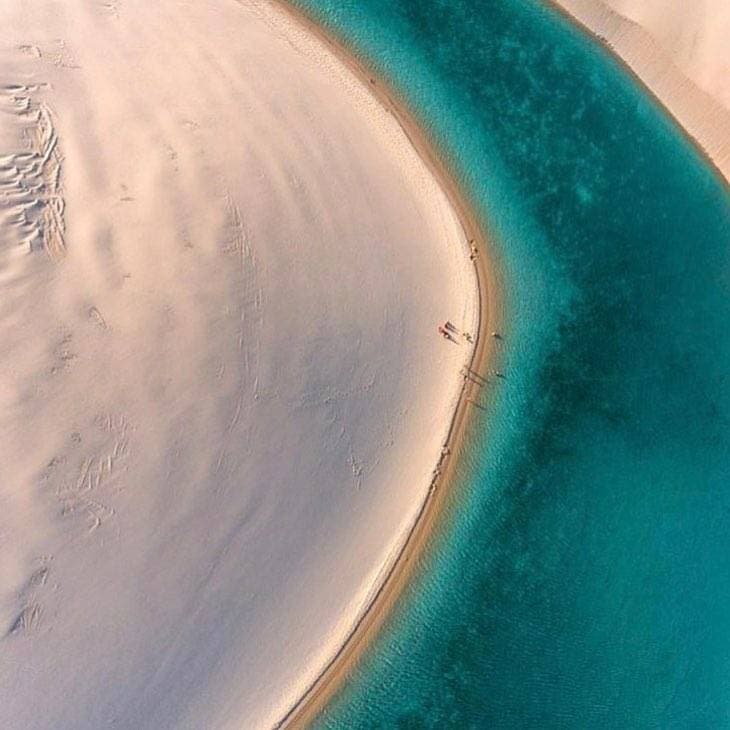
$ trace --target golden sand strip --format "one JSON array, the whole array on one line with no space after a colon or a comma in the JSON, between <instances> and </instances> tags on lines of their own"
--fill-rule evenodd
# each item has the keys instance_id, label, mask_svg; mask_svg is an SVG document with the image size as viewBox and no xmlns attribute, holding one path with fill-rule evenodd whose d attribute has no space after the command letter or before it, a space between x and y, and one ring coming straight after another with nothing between
<instances>
[{"instance_id":1,"label":"golden sand strip","mask_svg":"<svg viewBox=\"0 0 730 730\"><path fill-rule=\"evenodd\" d=\"M499 339L491 334L500 331L503 313L498 272L484 229L466 196L433 142L408 110L393 89L338 39L334 38L302 10L283 0L271 0L323 42L371 92L375 98L397 121L415 150L443 189L456 213L473 252L472 257L478 284L479 317L471 358L452 420L441 459L434 471L433 481L411 529L380 586L339 649L298 701L277 724L275 728L301 728L309 726L324 709L344 682L388 617L404 589L415 573L454 491L458 456L464 449L465 442L473 432L471 427L495 378L487 379L490 365L495 363Z\"/></svg>"}]
</instances>

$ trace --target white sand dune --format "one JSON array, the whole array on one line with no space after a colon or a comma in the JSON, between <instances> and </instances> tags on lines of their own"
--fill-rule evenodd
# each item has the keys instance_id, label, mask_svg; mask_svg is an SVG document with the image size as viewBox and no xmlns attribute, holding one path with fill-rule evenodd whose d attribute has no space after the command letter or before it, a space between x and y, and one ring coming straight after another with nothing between
<instances>
[{"instance_id":1,"label":"white sand dune","mask_svg":"<svg viewBox=\"0 0 730 730\"><path fill-rule=\"evenodd\" d=\"M601 36L632 69L662 102L682 126L699 144L712 159L725 178L730 180L730 2L725 0L554 0L597 35Z\"/></svg>"},{"instance_id":2,"label":"white sand dune","mask_svg":"<svg viewBox=\"0 0 730 730\"><path fill-rule=\"evenodd\" d=\"M476 326L478 294L463 231L446 197L393 118L323 45L265 0L107 0L6 0L0 6L0 566L0 727L9 729L230 728L270 726L292 704L340 644L403 539L424 497L455 405L469 347L444 341L435 330L446 317L469 331Z\"/></svg>"}]
</instances>

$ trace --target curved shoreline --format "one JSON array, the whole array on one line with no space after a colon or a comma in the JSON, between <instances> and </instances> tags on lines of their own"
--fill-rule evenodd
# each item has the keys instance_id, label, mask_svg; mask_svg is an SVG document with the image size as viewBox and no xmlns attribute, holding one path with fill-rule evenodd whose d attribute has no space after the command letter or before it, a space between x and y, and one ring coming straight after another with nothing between
<instances>
[{"instance_id":1,"label":"curved shoreline","mask_svg":"<svg viewBox=\"0 0 730 730\"><path fill-rule=\"evenodd\" d=\"M456 456L468 434L470 396L480 389L472 381L465 380L450 426L446 443L453 457L441 460L432 484L411 528L379 587L341 646L300 699L274 727L298 728L309 726L323 710L342 685L393 610L394 605L413 575L453 491L449 489L455 476ZM346 65L384 108L393 115L414 148L445 192L458 217L468 241L473 241L479 252L474 262L479 294L479 323L470 363L470 369L483 373L495 354L494 342L488 332L500 329L502 317L500 291L496 268L487 257L489 250L486 236L457 181L438 153L436 146L392 89L340 40L334 37L302 9L292 4L292 0L270 0L315 35ZM720 183L728 189L727 160L712 155L713 142L701 135L702 129L681 121L681 99L673 105L643 75L652 70L624 58L612 42L575 15L559 0L546 0L546 4L591 39L600 43L662 111L710 167Z\"/></svg>"},{"instance_id":2,"label":"curved shoreline","mask_svg":"<svg viewBox=\"0 0 730 730\"><path fill-rule=\"evenodd\" d=\"M445 450L435 468L431 484L413 523L378 588L337 651L298 700L273 727L278 728L307 728L320 714L342 685L393 610L395 604L413 575L451 496L458 454L462 449L475 409L472 398L479 395L487 384L481 384L465 375L444 445ZM392 115L449 200L469 243L477 254L473 258L478 294L478 323L468 368L484 376L496 353L496 340L489 332L500 331L503 315L500 283L494 259L489 257L488 239L482 226L459 184L432 141L395 92L340 40L334 37L302 9L285 0L269 0L323 42L332 53L349 69L385 110Z\"/></svg>"}]
</instances>

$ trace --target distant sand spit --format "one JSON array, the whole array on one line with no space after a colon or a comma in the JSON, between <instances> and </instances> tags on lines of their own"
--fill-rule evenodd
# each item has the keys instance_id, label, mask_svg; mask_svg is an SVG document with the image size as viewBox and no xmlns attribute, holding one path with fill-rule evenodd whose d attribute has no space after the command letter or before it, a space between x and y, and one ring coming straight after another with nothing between
<instances>
[{"instance_id":1,"label":"distant sand spit","mask_svg":"<svg viewBox=\"0 0 730 730\"><path fill-rule=\"evenodd\" d=\"M0 725L11 729L271 727L296 703L337 653L391 570L424 507L458 403L464 405L462 372L476 352L461 334L447 342L436 330L445 319L476 336L483 288L470 257L468 212L424 152L416 132L387 110L321 38L268 0L239 3L128 0L10 1L0 6L0 372Z\"/></svg>"},{"instance_id":2,"label":"distant sand spit","mask_svg":"<svg viewBox=\"0 0 730 730\"><path fill-rule=\"evenodd\" d=\"M725 179L730 181L730 41L730 4L724 0L704 0L696 2L681 0L551 0L604 42L619 56L659 100L713 162Z\"/></svg>"}]
</instances>

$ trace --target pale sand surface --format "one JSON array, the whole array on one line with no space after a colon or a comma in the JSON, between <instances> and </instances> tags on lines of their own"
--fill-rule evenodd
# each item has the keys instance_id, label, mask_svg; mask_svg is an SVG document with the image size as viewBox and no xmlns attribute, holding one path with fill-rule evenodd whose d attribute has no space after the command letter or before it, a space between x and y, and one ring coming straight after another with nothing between
<instances>
[{"instance_id":1,"label":"pale sand surface","mask_svg":"<svg viewBox=\"0 0 730 730\"><path fill-rule=\"evenodd\" d=\"M586 0L553 0L557 4L602 39L622 58L712 160L722 175L730 181L730 2L725 0Z\"/></svg>"},{"instance_id":2,"label":"pale sand surface","mask_svg":"<svg viewBox=\"0 0 730 730\"><path fill-rule=\"evenodd\" d=\"M446 318L473 333L479 320L479 292L458 210L396 120L317 37L269 2L172 1L10 0L0 5L0 441L0 728L230 728L271 726L293 705L337 651L387 574L421 511L462 387L459 371L472 357L472 347L444 342L435 329Z\"/></svg>"}]
</instances>

